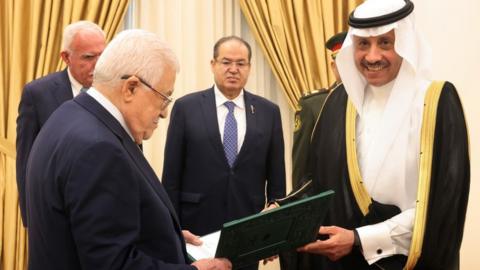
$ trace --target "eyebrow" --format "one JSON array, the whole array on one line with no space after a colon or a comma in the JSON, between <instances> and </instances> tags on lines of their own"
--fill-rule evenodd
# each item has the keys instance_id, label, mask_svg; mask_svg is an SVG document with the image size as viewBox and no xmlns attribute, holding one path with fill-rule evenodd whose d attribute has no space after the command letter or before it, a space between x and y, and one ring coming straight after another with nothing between
<instances>
[{"instance_id":1,"label":"eyebrow","mask_svg":"<svg viewBox=\"0 0 480 270\"><path fill-rule=\"evenodd\" d=\"M247 61L247 59L243 58L237 59L237 60L225 57L224 57L220 60L225 60L233 62Z\"/></svg>"}]
</instances>

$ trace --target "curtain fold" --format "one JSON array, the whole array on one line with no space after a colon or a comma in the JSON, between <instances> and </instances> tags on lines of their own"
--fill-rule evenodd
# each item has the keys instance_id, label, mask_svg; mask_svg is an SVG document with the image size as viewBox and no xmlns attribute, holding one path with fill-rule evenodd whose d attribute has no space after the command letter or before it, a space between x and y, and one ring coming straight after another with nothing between
<instances>
[{"instance_id":1,"label":"curtain fold","mask_svg":"<svg viewBox=\"0 0 480 270\"><path fill-rule=\"evenodd\" d=\"M107 41L111 39L118 30L128 6L129 0L97 1L93 0L69 0L65 1L57 0L36 1L26 0L1 0L0 6L0 122L0 269L8 270L19 269L26 269L27 261L27 236L26 231L23 227L18 206L18 196L15 171L15 155L16 123L17 111L22 89L25 83L65 67L59 55L60 51L63 28L72 22L80 20L88 20L98 23L105 31L107 35Z\"/></svg>"},{"instance_id":2,"label":"curtain fold","mask_svg":"<svg viewBox=\"0 0 480 270\"><path fill-rule=\"evenodd\" d=\"M319 0L315 1L293 0L284 1L270 0L239 0L241 9L257 41L260 45L292 108L297 109L297 104L300 97L314 90L327 87L334 82L335 78L329 67L330 58L324 44L334 34L347 29L347 22L348 14L363 0Z\"/></svg>"}]
</instances>

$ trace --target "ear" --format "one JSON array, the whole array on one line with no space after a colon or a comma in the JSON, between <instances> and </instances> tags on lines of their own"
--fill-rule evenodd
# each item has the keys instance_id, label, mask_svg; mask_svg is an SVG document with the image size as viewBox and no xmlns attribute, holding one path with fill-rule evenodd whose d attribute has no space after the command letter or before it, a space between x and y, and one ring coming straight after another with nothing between
<instances>
[{"instance_id":1,"label":"ear","mask_svg":"<svg viewBox=\"0 0 480 270\"><path fill-rule=\"evenodd\" d=\"M337 76L336 74L338 73L338 72L335 60L332 60L330 64L331 66L331 68L334 74Z\"/></svg>"},{"instance_id":2,"label":"ear","mask_svg":"<svg viewBox=\"0 0 480 270\"><path fill-rule=\"evenodd\" d=\"M210 61L212 73L214 71L214 67L216 63L215 60L216 59L213 59Z\"/></svg>"},{"instance_id":3,"label":"ear","mask_svg":"<svg viewBox=\"0 0 480 270\"><path fill-rule=\"evenodd\" d=\"M132 76L123 83L121 90L121 95L123 100L127 103L131 102L134 99L136 91L138 91L136 89L140 82L139 81L135 76Z\"/></svg>"},{"instance_id":4,"label":"ear","mask_svg":"<svg viewBox=\"0 0 480 270\"><path fill-rule=\"evenodd\" d=\"M342 81L341 80L336 64L335 60L331 61L331 68L333 72L333 73L335 76L336 81L338 82Z\"/></svg>"},{"instance_id":5,"label":"ear","mask_svg":"<svg viewBox=\"0 0 480 270\"><path fill-rule=\"evenodd\" d=\"M70 64L70 60L69 58L70 56L68 52L66 51L62 51L60 54L61 57L64 62L68 65Z\"/></svg>"}]
</instances>

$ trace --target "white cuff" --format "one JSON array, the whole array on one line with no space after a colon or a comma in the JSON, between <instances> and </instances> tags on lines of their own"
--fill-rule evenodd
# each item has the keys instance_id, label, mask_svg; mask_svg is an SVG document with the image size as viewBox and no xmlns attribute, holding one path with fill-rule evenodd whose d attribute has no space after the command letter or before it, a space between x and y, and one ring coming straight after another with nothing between
<instances>
[{"instance_id":1,"label":"white cuff","mask_svg":"<svg viewBox=\"0 0 480 270\"><path fill-rule=\"evenodd\" d=\"M378 224L361 227L356 229L359 235L362 247L363 254L368 263L372 264L381 259L395 254L395 247L391 240L390 229L385 223L378 223Z\"/></svg>"}]
</instances>

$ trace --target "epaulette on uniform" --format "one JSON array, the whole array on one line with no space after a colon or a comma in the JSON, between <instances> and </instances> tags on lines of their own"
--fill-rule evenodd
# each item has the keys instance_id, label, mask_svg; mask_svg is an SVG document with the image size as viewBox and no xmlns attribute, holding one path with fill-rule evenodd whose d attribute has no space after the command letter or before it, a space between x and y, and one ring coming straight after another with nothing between
<instances>
[{"instance_id":1,"label":"epaulette on uniform","mask_svg":"<svg viewBox=\"0 0 480 270\"><path fill-rule=\"evenodd\" d=\"M308 111L312 111L315 115L317 109L313 108L319 104L323 105L323 101L324 102L327 95L328 95L329 91L328 89L323 88L318 90L313 91L306 95L300 98L298 105L298 109L295 114L295 121L294 132L298 132L303 124L303 122L306 120L301 118L304 117L309 117L308 114L306 115L301 116L301 113L303 110L304 105L305 107L310 108Z\"/></svg>"},{"instance_id":2,"label":"epaulette on uniform","mask_svg":"<svg viewBox=\"0 0 480 270\"><path fill-rule=\"evenodd\" d=\"M315 96L320 95L318 94L323 94L328 92L328 89L322 88L323 89L315 90L313 91L308 94L304 95L301 99L308 99Z\"/></svg>"}]
</instances>

